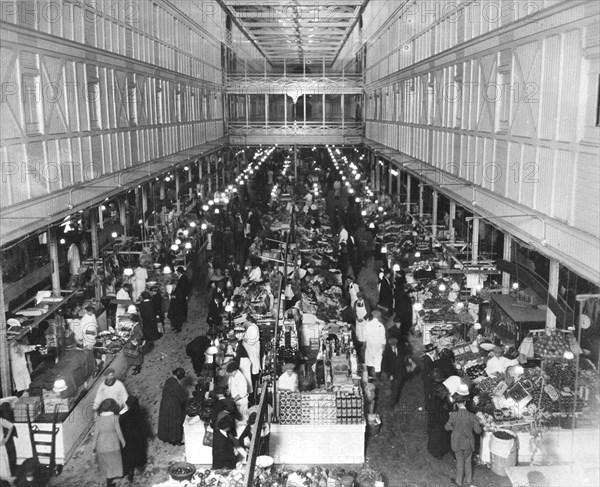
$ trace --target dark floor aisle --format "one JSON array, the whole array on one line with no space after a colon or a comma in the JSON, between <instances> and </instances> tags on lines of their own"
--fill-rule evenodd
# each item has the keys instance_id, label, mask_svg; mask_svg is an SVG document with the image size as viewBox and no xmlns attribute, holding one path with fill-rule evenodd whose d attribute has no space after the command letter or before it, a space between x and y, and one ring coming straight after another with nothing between
<instances>
[{"instance_id":1,"label":"dark floor aisle","mask_svg":"<svg viewBox=\"0 0 600 487\"><path fill-rule=\"evenodd\" d=\"M383 424L379 436L368 439L367 456L370 467L382 472L386 481L386 487L435 487L450 486L455 464L450 454L440 461L427 454L426 413L422 408L422 383L418 374L406 383L399 405L392 409L388 407L389 391L384 387L379 388L377 412L381 414ZM204 276L200 275L195 285L189 305L189 320L178 335L167 327L166 333L151 353L146 356L142 372L136 376L129 374L125 377L124 382L130 394L136 395L147 409L153 432L157 430L158 411L163 383L175 367L182 366L191 374L188 385L191 394L195 378L189 359L185 354L185 345L199 334L206 333L206 304ZM91 445L92 437L88 435L60 476L53 478L50 485L64 487L98 487L106 485L98 467ZM149 462L144 472L137 475L132 485L124 478L115 483L120 487L131 485L148 487L167 480L167 468L171 463L184 460L184 446L172 446L154 438L150 442L148 452ZM496 476L487 467L479 466L474 469L474 484L481 487L509 487L509 479ZM416 356L422 351L421 339L414 336L411 340Z\"/></svg>"}]
</instances>

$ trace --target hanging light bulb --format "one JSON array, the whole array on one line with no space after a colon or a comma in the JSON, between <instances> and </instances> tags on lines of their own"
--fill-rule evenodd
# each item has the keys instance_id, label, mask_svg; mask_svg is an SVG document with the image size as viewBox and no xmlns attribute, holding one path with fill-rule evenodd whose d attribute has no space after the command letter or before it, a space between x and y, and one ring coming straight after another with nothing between
<instances>
[{"instance_id":1,"label":"hanging light bulb","mask_svg":"<svg viewBox=\"0 0 600 487\"><path fill-rule=\"evenodd\" d=\"M192 243L190 242L186 242L184 247L186 248L184 249L188 249L188 250L192 248Z\"/></svg>"},{"instance_id":2,"label":"hanging light bulb","mask_svg":"<svg viewBox=\"0 0 600 487\"><path fill-rule=\"evenodd\" d=\"M112 238L116 238L118 237L118 233L116 232L112 232L111 235Z\"/></svg>"},{"instance_id":3,"label":"hanging light bulb","mask_svg":"<svg viewBox=\"0 0 600 487\"><path fill-rule=\"evenodd\" d=\"M207 225L206 223L202 223L201 226L201 230L205 230L207 229Z\"/></svg>"},{"instance_id":4,"label":"hanging light bulb","mask_svg":"<svg viewBox=\"0 0 600 487\"><path fill-rule=\"evenodd\" d=\"M447 289L445 284L441 283L438 288L438 290L442 292L446 291L446 289Z\"/></svg>"},{"instance_id":5,"label":"hanging light bulb","mask_svg":"<svg viewBox=\"0 0 600 487\"><path fill-rule=\"evenodd\" d=\"M214 205L214 201L213 200L209 200L208 203L209 207L210 206Z\"/></svg>"},{"instance_id":6,"label":"hanging light bulb","mask_svg":"<svg viewBox=\"0 0 600 487\"><path fill-rule=\"evenodd\" d=\"M171 179L170 176L166 176L168 177L165 177L165 182L170 182Z\"/></svg>"},{"instance_id":7,"label":"hanging light bulb","mask_svg":"<svg viewBox=\"0 0 600 487\"><path fill-rule=\"evenodd\" d=\"M353 188L349 188L348 192L349 194L353 194L354 193L354 189Z\"/></svg>"},{"instance_id":8,"label":"hanging light bulb","mask_svg":"<svg viewBox=\"0 0 600 487\"><path fill-rule=\"evenodd\" d=\"M177 252L179 250L179 246L176 244L172 244L171 246L171 250L175 252Z\"/></svg>"},{"instance_id":9,"label":"hanging light bulb","mask_svg":"<svg viewBox=\"0 0 600 487\"><path fill-rule=\"evenodd\" d=\"M197 226L196 222L192 221L191 223L190 221L190 226L191 228L195 228Z\"/></svg>"},{"instance_id":10,"label":"hanging light bulb","mask_svg":"<svg viewBox=\"0 0 600 487\"><path fill-rule=\"evenodd\" d=\"M215 208L214 212L215 214L219 214L220 212L219 208Z\"/></svg>"},{"instance_id":11,"label":"hanging light bulb","mask_svg":"<svg viewBox=\"0 0 600 487\"><path fill-rule=\"evenodd\" d=\"M178 237L175 241L176 246L177 245L181 245L181 241Z\"/></svg>"},{"instance_id":12,"label":"hanging light bulb","mask_svg":"<svg viewBox=\"0 0 600 487\"><path fill-rule=\"evenodd\" d=\"M139 221L138 219L138 224L141 224L139 225L143 224L143 220L141 218Z\"/></svg>"},{"instance_id":13,"label":"hanging light bulb","mask_svg":"<svg viewBox=\"0 0 600 487\"><path fill-rule=\"evenodd\" d=\"M215 204L219 204L220 200L220 198L215 198L214 201Z\"/></svg>"},{"instance_id":14,"label":"hanging light bulb","mask_svg":"<svg viewBox=\"0 0 600 487\"><path fill-rule=\"evenodd\" d=\"M132 268L130 267L128 267L123 270L123 274L126 276L130 276L133 275L134 272Z\"/></svg>"},{"instance_id":15,"label":"hanging light bulb","mask_svg":"<svg viewBox=\"0 0 600 487\"><path fill-rule=\"evenodd\" d=\"M107 207L104 205L101 206L101 211L106 211Z\"/></svg>"},{"instance_id":16,"label":"hanging light bulb","mask_svg":"<svg viewBox=\"0 0 600 487\"><path fill-rule=\"evenodd\" d=\"M366 216L367 214L366 210L362 210L361 213L362 216Z\"/></svg>"},{"instance_id":17,"label":"hanging light bulb","mask_svg":"<svg viewBox=\"0 0 600 487\"><path fill-rule=\"evenodd\" d=\"M171 268L169 266L165 266L163 269L163 273L166 274L171 274L172 272Z\"/></svg>"},{"instance_id":18,"label":"hanging light bulb","mask_svg":"<svg viewBox=\"0 0 600 487\"><path fill-rule=\"evenodd\" d=\"M381 249L381 253L384 254L388 253L387 252L387 247L384 245L382 245Z\"/></svg>"},{"instance_id":19,"label":"hanging light bulb","mask_svg":"<svg viewBox=\"0 0 600 487\"><path fill-rule=\"evenodd\" d=\"M473 328L476 330L480 330L482 328L481 324L477 322L478 323L475 323Z\"/></svg>"},{"instance_id":20,"label":"hanging light bulb","mask_svg":"<svg viewBox=\"0 0 600 487\"><path fill-rule=\"evenodd\" d=\"M61 238L59 242L59 243L63 245L66 244L66 240L63 238Z\"/></svg>"},{"instance_id":21,"label":"hanging light bulb","mask_svg":"<svg viewBox=\"0 0 600 487\"><path fill-rule=\"evenodd\" d=\"M207 211L209 210L209 206L207 205L203 205L202 208L203 211Z\"/></svg>"},{"instance_id":22,"label":"hanging light bulb","mask_svg":"<svg viewBox=\"0 0 600 487\"><path fill-rule=\"evenodd\" d=\"M419 258L421 257L421 253L419 252L415 252L414 256L415 258Z\"/></svg>"},{"instance_id":23,"label":"hanging light bulb","mask_svg":"<svg viewBox=\"0 0 600 487\"><path fill-rule=\"evenodd\" d=\"M401 268L399 264L394 264L393 266L393 270L394 272L398 272L402 269Z\"/></svg>"},{"instance_id":24,"label":"hanging light bulb","mask_svg":"<svg viewBox=\"0 0 600 487\"><path fill-rule=\"evenodd\" d=\"M512 289L517 290L519 288L519 284L516 282L512 284Z\"/></svg>"}]
</instances>

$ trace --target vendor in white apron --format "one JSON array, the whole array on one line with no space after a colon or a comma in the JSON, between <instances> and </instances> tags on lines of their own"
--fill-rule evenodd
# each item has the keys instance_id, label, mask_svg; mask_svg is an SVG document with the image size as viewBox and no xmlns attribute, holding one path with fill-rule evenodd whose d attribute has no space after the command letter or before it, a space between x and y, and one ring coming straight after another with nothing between
<instances>
[{"instance_id":1,"label":"vendor in white apron","mask_svg":"<svg viewBox=\"0 0 600 487\"><path fill-rule=\"evenodd\" d=\"M239 414L242 418L241 422L236 420L236 431L242 431L245 426L248 416L248 401L249 393L247 380L243 374L239 369L239 364L235 361L231 361L226 366L226 371L229 377L228 382L230 396L232 397L236 405Z\"/></svg>"}]
</instances>

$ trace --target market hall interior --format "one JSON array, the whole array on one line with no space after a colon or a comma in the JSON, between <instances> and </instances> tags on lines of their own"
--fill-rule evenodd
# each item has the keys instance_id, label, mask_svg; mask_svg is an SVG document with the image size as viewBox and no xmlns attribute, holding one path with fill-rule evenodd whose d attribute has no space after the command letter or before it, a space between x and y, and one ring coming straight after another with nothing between
<instances>
[{"instance_id":1,"label":"market hall interior","mask_svg":"<svg viewBox=\"0 0 600 487\"><path fill-rule=\"evenodd\" d=\"M439 461L430 445L446 442L433 434L432 395L437 383L427 358L451 349L458 374L467 380L483 432L476 446L474 483L505 485L540 481L563 485L568 471L578 470L578 483L594 485L598 465L578 469L587 457L579 445L597 444L600 253L600 48L598 4L585 0L481 1L359 0L282 2L277 0L10 1L0 4L0 126L0 379L9 465L2 464L2 477L12 478L30 456L59 465L47 470L49 486L88 483L92 470L98 485L128 483L127 461L113 474L114 451L98 451L92 419L102 416L97 400L110 370L145 412L148 440L147 468L135 470L134 483L150 486L166 480L174 463L211 464L190 460L188 439L158 424L165 380L199 396L194 371L213 399L223 376L245 374L258 414L250 436L274 413L269 456L288 465L286 436L299 424L322 427L335 446L335 426L345 425L356 453L329 451L331 462L301 461L303 466L327 465L330 473L312 472L314 478L341 482L347 476L393 485L445 485L457 476L451 451ZM360 339L348 274L356 281L368 306L367 321L387 327L380 366ZM244 446L249 460L237 477L280 474L254 464L263 440ZM402 383L389 369L396 324L407 377ZM300 379L298 400L278 388L278 379L293 363ZM229 354L228 342L258 347L258 359ZM228 362L233 357L241 372L211 369L207 383L204 361ZM503 381L485 366L491 361L516 367ZM189 344L200 335L194 346L219 352L190 361ZM253 272L272 277L269 289L253 286ZM411 304L410 318L390 309L402 302ZM228 269L224 278L214 281L214 263ZM513 432L508 440L492 433L496 428ZM515 448L498 455L501 440ZM358 276L365 267L373 282L369 283ZM177 367L183 367L188 377L177 379Z\"/></svg>"}]
</instances>

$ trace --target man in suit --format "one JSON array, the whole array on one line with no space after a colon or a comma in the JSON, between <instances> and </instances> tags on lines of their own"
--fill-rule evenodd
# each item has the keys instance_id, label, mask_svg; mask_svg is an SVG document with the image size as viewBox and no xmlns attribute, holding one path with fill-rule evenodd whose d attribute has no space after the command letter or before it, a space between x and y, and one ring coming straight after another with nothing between
<instances>
[{"instance_id":1,"label":"man in suit","mask_svg":"<svg viewBox=\"0 0 600 487\"><path fill-rule=\"evenodd\" d=\"M394 407L399 401L402 389L407 373L405 361L406 359L406 351L404 347L399 345L399 340L395 337L390 337L383 353L382 368L387 375L391 383L391 388L390 407Z\"/></svg>"}]
</instances>

